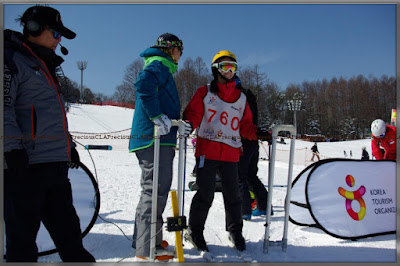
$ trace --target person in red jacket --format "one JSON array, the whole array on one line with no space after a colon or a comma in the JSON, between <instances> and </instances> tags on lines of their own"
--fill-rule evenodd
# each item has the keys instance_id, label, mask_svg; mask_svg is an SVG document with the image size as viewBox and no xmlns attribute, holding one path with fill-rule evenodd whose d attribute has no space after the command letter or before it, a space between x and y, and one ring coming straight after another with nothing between
<instances>
[{"instance_id":1,"label":"person in red jacket","mask_svg":"<svg viewBox=\"0 0 400 266\"><path fill-rule=\"evenodd\" d=\"M196 157L197 173L196 181L198 189L191 203L189 218L189 230L192 238L199 250L208 251L203 232L209 209L212 205L216 183L215 178L218 169L222 182L222 192L225 204L226 228L232 241L238 250L243 251L246 247L242 232L243 226L238 178L238 164L242 146L241 138L256 139L256 127L252 121L252 114L245 96L236 86L236 82L232 79L237 70L237 64L235 55L228 51L220 51L213 57L211 70L214 78L211 84L199 87L184 111L183 118L191 123L193 129L197 129Z\"/></svg>"},{"instance_id":2,"label":"person in red jacket","mask_svg":"<svg viewBox=\"0 0 400 266\"><path fill-rule=\"evenodd\" d=\"M396 160L396 127L390 125L386 125L382 119L375 119L371 124L372 142L371 140L372 154L377 160L387 159L388 160ZM385 150L384 155L382 152L380 146Z\"/></svg>"}]
</instances>

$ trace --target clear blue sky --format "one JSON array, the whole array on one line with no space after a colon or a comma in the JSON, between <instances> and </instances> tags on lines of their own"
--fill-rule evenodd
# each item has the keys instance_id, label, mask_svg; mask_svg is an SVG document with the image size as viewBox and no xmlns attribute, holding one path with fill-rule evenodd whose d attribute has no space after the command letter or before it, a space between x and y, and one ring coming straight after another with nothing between
<instances>
[{"instance_id":1,"label":"clear blue sky","mask_svg":"<svg viewBox=\"0 0 400 266\"><path fill-rule=\"evenodd\" d=\"M196 4L166 5L154 4L150 5L138 4L54 4L49 5L59 10L65 26L77 33L77 38L70 40L63 38L62 43L69 51L62 66L66 76L80 84L81 76L75 62L82 60L89 62L84 73L84 86L89 88L95 93L101 93L111 96L117 86L121 84L126 67L136 59L143 50L154 44L159 35L166 32L174 33L183 40L185 49L180 63L190 56L193 60L198 56L202 57L208 66L215 53L221 50L229 50L236 54L239 65L251 66L257 63L262 71L283 90L291 83L300 83L305 80L312 81L341 76L347 79L355 75L361 74L367 77L372 74L378 78L382 75L395 76L396 54L396 5L360 4L301 4L293 5L260 4L254 5L238 4L232 5L226 4L210 5ZM4 28L22 32L20 25L14 20L32 5L4 4ZM58 47L56 52L61 55Z\"/></svg>"}]
</instances>

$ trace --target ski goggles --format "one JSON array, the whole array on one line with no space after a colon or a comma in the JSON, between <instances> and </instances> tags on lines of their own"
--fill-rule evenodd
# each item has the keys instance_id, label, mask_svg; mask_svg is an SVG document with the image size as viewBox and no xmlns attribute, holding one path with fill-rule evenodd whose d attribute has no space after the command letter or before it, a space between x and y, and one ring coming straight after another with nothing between
<instances>
[{"instance_id":1,"label":"ski goggles","mask_svg":"<svg viewBox=\"0 0 400 266\"><path fill-rule=\"evenodd\" d=\"M232 73L236 73L238 68L238 64L236 62L230 61L223 61L221 62L212 64L212 67L214 67L223 72L226 72L231 71Z\"/></svg>"},{"instance_id":2,"label":"ski goggles","mask_svg":"<svg viewBox=\"0 0 400 266\"><path fill-rule=\"evenodd\" d=\"M53 35L54 40L55 39L57 39L61 38L61 33L59 33L59 32L52 29L48 27L45 28L50 31Z\"/></svg>"},{"instance_id":3,"label":"ski goggles","mask_svg":"<svg viewBox=\"0 0 400 266\"><path fill-rule=\"evenodd\" d=\"M160 40L159 38L154 46L155 47L163 47L167 48L178 47L183 47L183 41L181 40L170 41L168 40ZM182 49L183 51L183 48Z\"/></svg>"},{"instance_id":4,"label":"ski goggles","mask_svg":"<svg viewBox=\"0 0 400 266\"><path fill-rule=\"evenodd\" d=\"M177 46L177 47L180 52L181 57L182 56L184 47L182 46Z\"/></svg>"}]
</instances>

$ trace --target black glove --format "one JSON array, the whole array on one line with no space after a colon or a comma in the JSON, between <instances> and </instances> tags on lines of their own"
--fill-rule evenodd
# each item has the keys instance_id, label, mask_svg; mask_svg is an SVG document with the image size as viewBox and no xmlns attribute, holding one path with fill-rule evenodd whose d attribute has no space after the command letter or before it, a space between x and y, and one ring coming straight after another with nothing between
<instances>
[{"instance_id":1,"label":"black glove","mask_svg":"<svg viewBox=\"0 0 400 266\"><path fill-rule=\"evenodd\" d=\"M80 160L79 154L76 149L77 148L72 148L71 151L71 160L68 164L69 167L71 168L75 168L75 169L79 168Z\"/></svg>"},{"instance_id":2,"label":"black glove","mask_svg":"<svg viewBox=\"0 0 400 266\"><path fill-rule=\"evenodd\" d=\"M256 134L258 139L262 141L267 141L270 146L272 143L272 135L267 131L260 129L262 128L257 128L257 132Z\"/></svg>"},{"instance_id":3,"label":"black glove","mask_svg":"<svg viewBox=\"0 0 400 266\"><path fill-rule=\"evenodd\" d=\"M11 174L12 175L20 177L24 177L27 173L29 165L29 158L27 153L25 149L15 149L4 153L5 160L7 164L7 167Z\"/></svg>"}]
</instances>

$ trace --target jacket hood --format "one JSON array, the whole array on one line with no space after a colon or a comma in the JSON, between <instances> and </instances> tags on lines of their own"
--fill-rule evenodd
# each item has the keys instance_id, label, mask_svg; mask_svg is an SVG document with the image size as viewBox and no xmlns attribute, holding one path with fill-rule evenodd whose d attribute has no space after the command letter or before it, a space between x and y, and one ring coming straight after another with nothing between
<instances>
[{"instance_id":1,"label":"jacket hood","mask_svg":"<svg viewBox=\"0 0 400 266\"><path fill-rule=\"evenodd\" d=\"M24 35L18 32L7 29L4 32L4 47L9 49L16 50L28 56L33 56L29 49L23 43L30 47L33 52L47 63L51 62L51 66L55 67L59 66L64 60L63 58L55 54L53 50L33 43L28 41Z\"/></svg>"},{"instance_id":2,"label":"jacket hood","mask_svg":"<svg viewBox=\"0 0 400 266\"><path fill-rule=\"evenodd\" d=\"M21 33L7 29L8 30L4 30L4 40L5 48L13 48L11 49L22 51L26 49L26 48L23 47L22 43L26 41L26 39Z\"/></svg>"},{"instance_id":3,"label":"jacket hood","mask_svg":"<svg viewBox=\"0 0 400 266\"><path fill-rule=\"evenodd\" d=\"M156 56L160 56L164 57L168 59L172 62L174 61L163 51L157 48L154 48L150 47L143 51L140 55L142 57L147 57Z\"/></svg>"},{"instance_id":4,"label":"jacket hood","mask_svg":"<svg viewBox=\"0 0 400 266\"><path fill-rule=\"evenodd\" d=\"M159 61L168 68L170 73L173 74L177 71L178 65L163 51L157 48L151 48L153 47L149 48L148 48L140 54L140 56L145 58L145 67L149 64L154 61Z\"/></svg>"}]
</instances>

